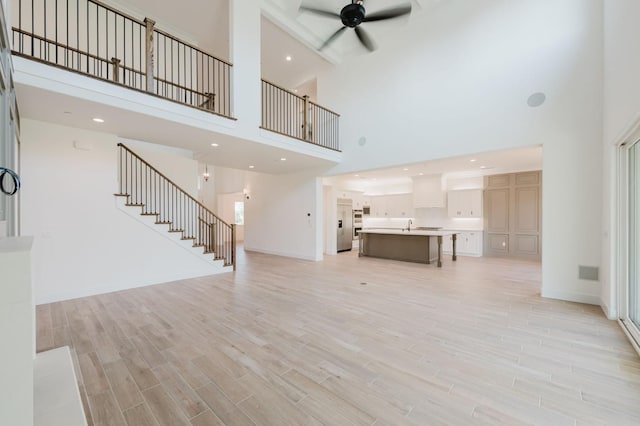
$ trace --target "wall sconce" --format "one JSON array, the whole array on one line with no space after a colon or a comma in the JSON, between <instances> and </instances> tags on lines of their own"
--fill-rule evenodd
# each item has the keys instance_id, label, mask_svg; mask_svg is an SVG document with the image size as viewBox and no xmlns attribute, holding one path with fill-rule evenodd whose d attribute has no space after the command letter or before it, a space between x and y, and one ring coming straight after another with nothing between
<instances>
[{"instance_id":1,"label":"wall sconce","mask_svg":"<svg viewBox=\"0 0 640 426\"><path fill-rule=\"evenodd\" d=\"M205 165L205 172L203 174L204 181L207 182L210 176L209 172L208 171L208 167L209 166Z\"/></svg>"},{"instance_id":2,"label":"wall sconce","mask_svg":"<svg viewBox=\"0 0 640 426\"><path fill-rule=\"evenodd\" d=\"M243 193L245 200L249 200L250 199L250 195L248 189L245 188L243 191Z\"/></svg>"}]
</instances>

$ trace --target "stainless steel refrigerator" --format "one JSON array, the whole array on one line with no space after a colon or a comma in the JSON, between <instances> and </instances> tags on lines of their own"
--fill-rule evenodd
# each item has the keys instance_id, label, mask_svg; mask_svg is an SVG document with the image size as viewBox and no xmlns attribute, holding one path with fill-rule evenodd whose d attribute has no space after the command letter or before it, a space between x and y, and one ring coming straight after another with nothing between
<instances>
[{"instance_id":1,"label":"stainless steel refrigerator","mask_svg":"<svg viewBox=\"0 0 640 426\"><path fill-rule=\"evenodd\" d=\"M337 204L337 252L352 250L353 232L352 199L338 199Z\"/></svg>"}]
</instances>

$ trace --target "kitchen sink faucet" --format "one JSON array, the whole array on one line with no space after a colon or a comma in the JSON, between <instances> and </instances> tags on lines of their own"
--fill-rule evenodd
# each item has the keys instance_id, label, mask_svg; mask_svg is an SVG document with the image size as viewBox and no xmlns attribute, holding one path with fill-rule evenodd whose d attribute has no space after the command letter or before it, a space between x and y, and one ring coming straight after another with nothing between
<instances>
[{"instance_id":1,"label":"kitchen sink faucet","mask_svg":"<svg viewBox=\"0 0 640 426\"><path fill-rule=\"evenodd\" d=\"M412 219L408 219L408 222L407 231L411 231L411 229Z\"/></svg>"}]
</instances>

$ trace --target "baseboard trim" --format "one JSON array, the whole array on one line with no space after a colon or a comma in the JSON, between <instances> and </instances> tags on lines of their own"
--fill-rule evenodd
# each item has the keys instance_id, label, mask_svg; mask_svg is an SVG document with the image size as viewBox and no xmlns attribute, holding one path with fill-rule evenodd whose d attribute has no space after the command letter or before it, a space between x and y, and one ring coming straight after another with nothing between
<instances>
[{"instance_id":1,"label":"baseboard trim","mask_svg":"<svg viewBox=\"0 0 640 426\"><path fill-rule=\"evenodd\" d=\"M544 291L543 289L541 296L545 298L561 300L572 302L582 303L601 306L602 302L599 296L584 294L553 291Z\"/></svg>"},{"instance_id":2,"label":"baseboard trim","mask_svg":"<svg viewBox=\"0 0 640 426\"><path fill-rule=\"evenodd\" d=\"M295 253L291 253L283 251L262 249L260 248L256 248L247 246L245 242L244 250L248 252L253 252L284 257L292 258L310 261L322 261L322 254L319 259L314 256L306 256Z\"/></svg>"},{"instance_id":3,"label":"baseboard trim","mask_svg":"<svg viewBox=\"0 0 640 426\"><path fill-rule=\"evenodd\" d=\"M610 308L605 301L601 297L600 302L600 306L604 313L606 317L610 320L619 320L618 315L616 310Z\"/></svg>"},{"instance_id":4,"label":"baseboard trim","mask_svg":"<svg viewBox=\"0 0 640 426\"><path fill-rule=\"evenodd\" d=\"M40 305L81 298L133 289L138 288L169 283L176 281L209 276L216 276L222 273L227 273L232 271L226 271L218 270L218 272L211 273L209 272L201 274L185 273L175 274L157 282L130 282L120 285L108 286L97 288L92 288L88 290L67 292L62 293L50 294L36 297L35 304Z\"/></svg>"}]
</instances>

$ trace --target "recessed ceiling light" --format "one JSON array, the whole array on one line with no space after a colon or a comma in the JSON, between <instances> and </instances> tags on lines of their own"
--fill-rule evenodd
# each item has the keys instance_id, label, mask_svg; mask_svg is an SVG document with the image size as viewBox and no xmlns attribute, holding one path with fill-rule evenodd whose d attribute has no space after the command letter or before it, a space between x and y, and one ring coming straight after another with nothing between
<instances>
[{"instance_id":1,"label":"recessed ceiling light","mask_svg":"<svg viewBox=\"0 0 640 426\"><path fill-rule=\"evenodd\" d=\"M480 169L485 169L488 167L486 166L480 166Z\"/></svg>"},{"instance_id":2,"label":"recessed ceiling light","mask_svg":"<svg viewBox=\"0 0 640 426\"><path fill-rule=\"evenodd\" d=\"M545 101L546 99L546 95L540 91L529 96L527 100L527 104L531 107L538 107L542 105Z\"/></svg>"},{"instance_id":3,"label":"recessed ceiling light","mask_svg":"<svg viewBox=\"0 0 640 426\"><path fill-rule=\"evenodd\" d=\"M407 171L410 169L406 168L403 168L403 171Z\"/></svg>"},{"instance_id":4,"label":"recessed ceiling light","mask_svg":"<svg viewBox=\"0 0 640 426\"><path fill-rule=\"evenodd\" d=\"M475 162L478 160L475 159L471 159L470 162Z\"/></svg>"},{"instance_id":5,"label":"recessed ceiling light","mask_svg":"<svg viewBox=\"0 0 640 426\"><path fill-rule=\"evenodd\" d=\"M421 173L418 174L421 176L423 176L425 174L421 172Z\"/></svg>"},{"instance_id":6,"label":"recessed ceiling light","mask_svg":"<svg viewBox=\"0 0 640 426\"><path fill-rule=\"evenodd\" d=\"M296 89L294 89L293 92L296 93L299 91Z\"/></svg>"},{"instance_id":7,"label":"recessed ceiling light","mask_svg":"<svg viewBox=\"0 0 640 426\"><path fill-rule=\"evenodd\" d=\"M356 174L353 176L358 177L359 177L359 174Z\"/></svg>"},{"instance_id":8,"label":"recessed ceiling light","mask_svg":"<svg viewBox=\"0 0 640 426\"><path fill-rule=\"evenodd\" d=\"M97 123L104 123L104 119L103 119L96 117L97 118L93 118L93 121Z\"/></svg>"},{"instance_id":9,"label":"recessed ceiling light","mask_svg":"<svg viewBox=\"0 0 640 426\"><path fill-rule=\"evenodd\" d=\"M216 143L212 143L211 146L213 147L217 147L220 145Z\"/></svg>"},{"instance_id":10,"label":"recessed ceiling light","mask_svg":"<svg viewBox=\"0 0 640 426\"><path fill-rule=\"evenodd\" d=\"M252 169L256 167L254 165L250 165L249 168Z\"/></svg>"},{"instance_id":11,"label":"recessed ceiling light","mask_svg":"<svg viewBox=\"0 0 640 426\"><path fill-rule=\"evenodd\" d=\"M280 158L280 161L284 161L288 160L284 157Z\"/></svg>"},{"instance_id":12,"label":"recessed ceiling light","mask_svg":"<svg viewBox=\"0 0 640 426\"><path fill-rule=\"evenodd\" d=\"M286 61L291 61L292 59L293 58L289 55L288 55L285 57Z\"/></svg>"}]
</instances>

